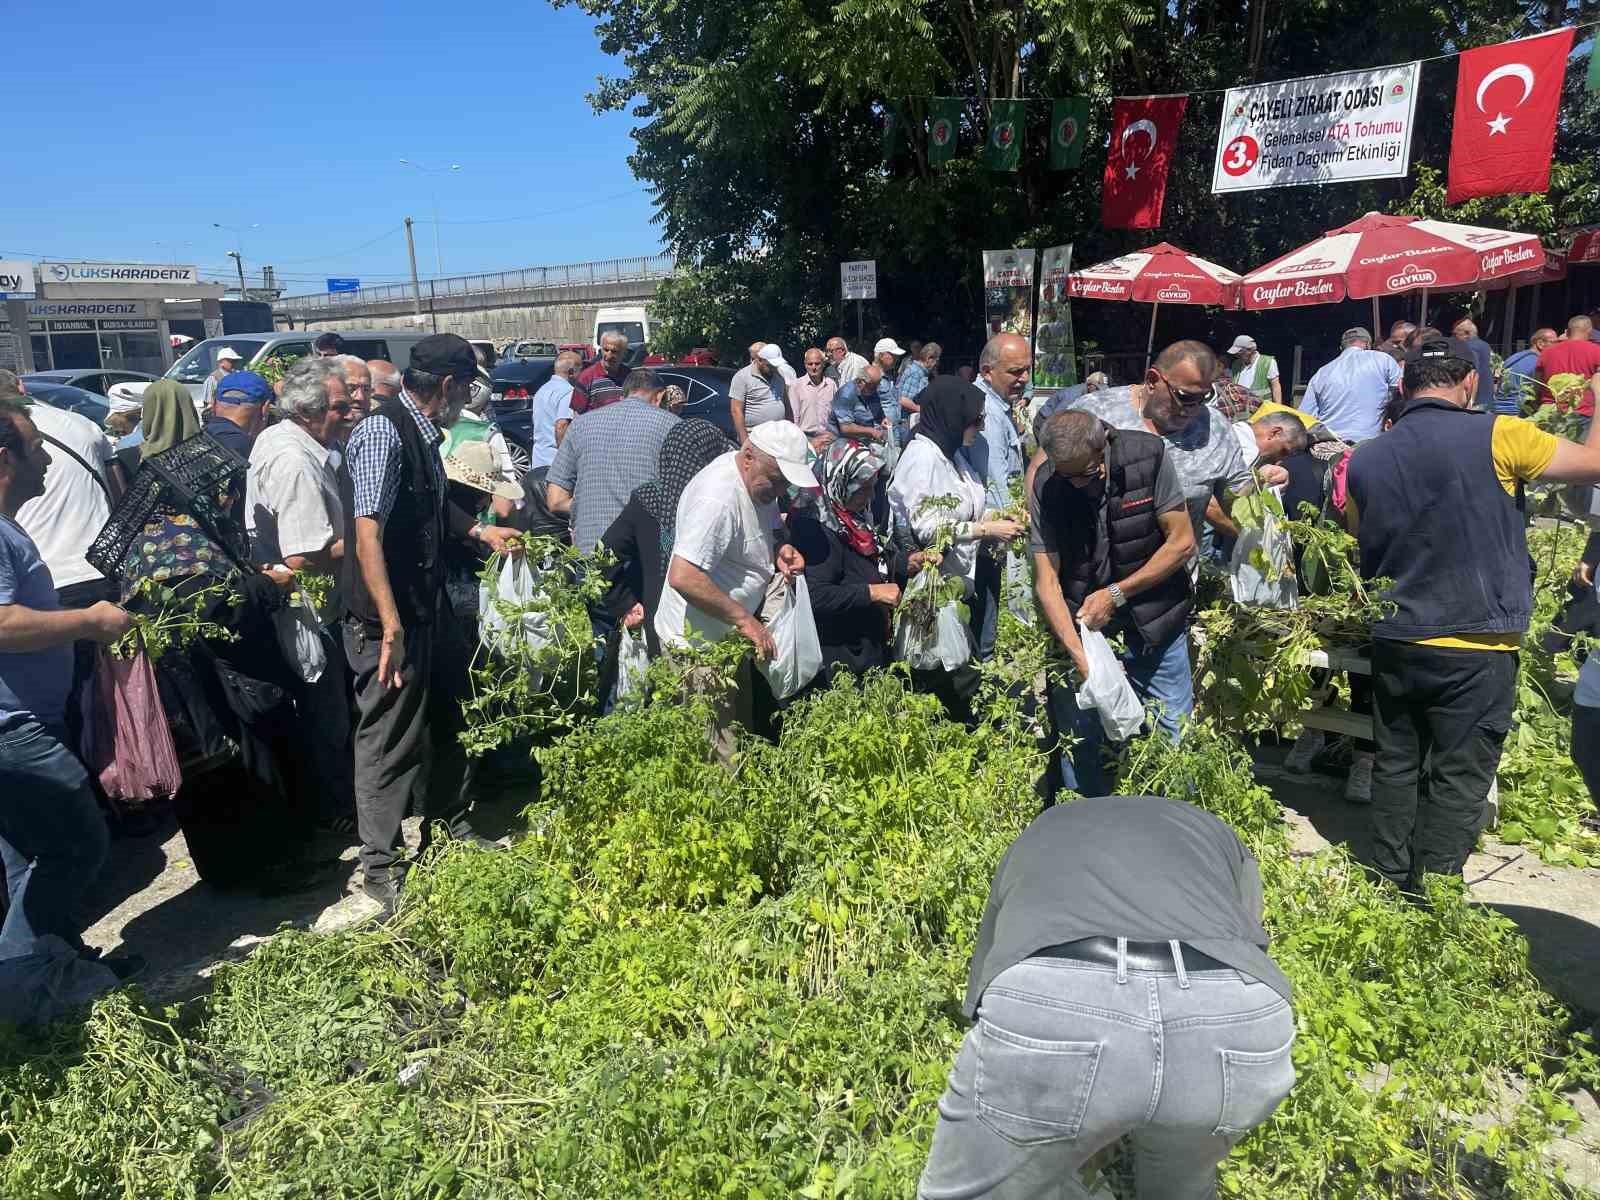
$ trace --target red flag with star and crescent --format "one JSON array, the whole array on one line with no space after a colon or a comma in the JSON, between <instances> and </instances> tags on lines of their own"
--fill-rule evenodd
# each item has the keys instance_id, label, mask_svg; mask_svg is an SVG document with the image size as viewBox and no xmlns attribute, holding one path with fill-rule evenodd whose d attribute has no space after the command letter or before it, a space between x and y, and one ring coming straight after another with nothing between
<instances>
[{"instance_id":1,"label":"red flag with star and crescent","mask_svg":"<svg viewBox=\"0 0 1600 1200\"><path fill-rule=\"evenodd\" d=\"M1102 217L1105 228L1152 228L1160 226L1167 178L1188 96L1123 97L1115 99L1107 161L1103 180Z\"/></svg>"},{"instance_id":2,"label":"red flag with star and crescent","mask_svg":"<svg viewBox=\"0 0 1600 1200\"><path fill-rule=\"evenodd\" d=\"M1550 162L1564 75L1575 32L1569 28L1542 35L1465 51L1460 57L1446 201L1453 204L1476 197L1513 193L1538 193L1548 190Z\"/></svg>"}]
</instances>

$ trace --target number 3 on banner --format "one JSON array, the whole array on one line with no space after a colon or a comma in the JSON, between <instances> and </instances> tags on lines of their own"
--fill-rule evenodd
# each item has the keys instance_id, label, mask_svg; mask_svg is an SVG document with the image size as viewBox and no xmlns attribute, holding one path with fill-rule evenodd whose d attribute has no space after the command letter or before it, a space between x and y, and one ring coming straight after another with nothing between
<instances>
[{"instance_id":1,"label":"number 3 on banner","mask_svg":"<svg viewBox=\"0 0 1600 1200\"><path fill-rule=\"evenodd\" d=\"M1225 172L1234 177L1242 176L1254 168L1259 158L1259 147L1255 139L1247 135L1240 135L1232 140L1224 147L1222 165Z\"/></svg>"}]
</instances>

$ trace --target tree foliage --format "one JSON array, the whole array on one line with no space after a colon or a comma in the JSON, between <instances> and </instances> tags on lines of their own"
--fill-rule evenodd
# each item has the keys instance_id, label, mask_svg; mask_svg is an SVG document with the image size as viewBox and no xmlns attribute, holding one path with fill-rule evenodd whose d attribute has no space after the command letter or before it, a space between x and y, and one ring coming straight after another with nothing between
<instances>
[{"instance_id":1,"label":"tree foliage","mask_svg":"<svg viewBox=\"0 0 1600 1200\"><path fill-rule=\"evenodd\" d=\"M1344 0L1111 0L781 0L755 5L726 0L557 0L595 16L600 43L621 67L590 98L598 110L629 110L637 120L631 167L653 187L664 238L685 269L658 303L673 351L707 341L728 352L759 336L792 343L853 326L837 299L840 260L876 258L881 299L868 305L868 336L885 331L972 348L980 336L979 249L1075 242L1077 261L1088 262L1165 238L1239 270L1249 269L1366 211L1433 202L1426 167L1442 169L1447 158L1456 64L1448 60L1425 64L1411 180L1307 187L1215 197L1209 181L1221 96L1201 93L1253 81L1400 62L1540 31L1578 17L1578 6L1559 0L1395 0L1380 13ZM1107 231L1099 226L1100 175L1112 95L1191 91L1161 231ZM1581 94L1582 62L1573 65L1557 158L1560 197L1530 219L1541 229L1595 215L1593 101ZM989 97L1029 97L1021 171L991 174L980 164ZM1076 172L1047 170L1049 96L1092 96L1088 151ZM1141 343L1148 308L1101 304L1080 306L1080 335L1111 346ZM927 102L936 95L965 97L957 160L932 170L926 156ZM1304 329L1342 328L1344 316L1317 309L1254 320L1253 328L1296 341ZM1163 315L1163 332L1221 335L1201 309ZM884 165L882 123L890 110L901 120L893 160Z\"/></svg>"}]
</instances>

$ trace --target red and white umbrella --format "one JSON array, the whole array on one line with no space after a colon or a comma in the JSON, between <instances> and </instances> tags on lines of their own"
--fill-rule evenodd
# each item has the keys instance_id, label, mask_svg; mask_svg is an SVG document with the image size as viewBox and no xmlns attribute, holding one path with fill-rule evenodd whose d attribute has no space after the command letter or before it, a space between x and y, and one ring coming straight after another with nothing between
<instances>
[{"instance_id":1,"label":"red and white umbrella","mask_svg":"<svg viewBox=\"0 0 1600 1200\"><path fill-rule=\"evenodd\" d=\"M1159 305L1169 303L1239 307L1240 275L1164 241L1145 250L1127 254L1068 275L1068 295L1073 297L1153 303L1147 347L1147 362L1152 350Z\"/></svg>"},{"instance_id":2,"label":"red and white umbrella","mask_svg":"<svg viewBox=\"0 0 1600 1200\"><path fill-rule=\"evenodd\" d=\"M1589 263L1600 262L1600 226L1579 231L1574 237L1568 252L1568 260L1572 263Z\"/></svg>"},{"instance_id":3,"label":"red and white umbrella","mask_svg":"<svg viewBox=\"0 0 1600 1200\"><path fill-rule=\"evenodd\" d=\"M1408 216L1370 213L1244 276L1241 287L1243 308L1253 310L1322 303L1423 291L1424 319L1427 289L1448 290L1541 268L1546 255L1537 235L1474 227Z\"/></svg>"}]
</instances>

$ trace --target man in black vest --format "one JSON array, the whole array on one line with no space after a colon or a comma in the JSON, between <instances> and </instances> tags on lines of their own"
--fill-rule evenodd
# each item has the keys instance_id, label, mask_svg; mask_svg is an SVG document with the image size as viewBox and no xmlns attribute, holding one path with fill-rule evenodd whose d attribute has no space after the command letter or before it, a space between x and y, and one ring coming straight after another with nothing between
<instances>
[{"instance_id":1,"label":"man in black vest","mask_svg":"<svg viewBox=\"0 0 1600 1200\"><path fill-rule=\"evenodd\" d=\"M354 677L358 714L354 736L356 797L365 892L392 910L405 866L401 822L414 797L422 808L424 848L434 820L444 821L452 837L475 838L466 822L466 761L456 736L466 663L462 634L445 600L441 547L449 535L480 541L500 552L514 548L518 534L478 523L447 500L446 477L438 446L468 400L477 365L471 344L454 334L439 334L415 344L399 397L383 399L350 435L340 479L346 525L342 580L345 650Z\"/></svg>"},{"instance_id":2,"label":"man in black vest","mask_svg":"<svg viewBox=\"0 0 1600 1200\"><path fill-rule=\"evenodd\" d=\"M1143 701L1158 704L1157 722L1174 740L1194 705L1187 645L1187 620L1192 594L1186 565L1196 546L1182 487L1162 437L1144 431L1115 429L1087 411L1070 411L1053 416L1042 426L1041 445L1045 460L1034 477L1030 493L1030 540L1039 603L1053 636L1072 659L1080 678L1089 672L1075 621L1089 629L1126 635L1126 672ZM1053 687L1049 703L1053 735L1075 734L1078 745L1061 759L1061 784L1084 795L1102 795L1106 787L1100 761L1103 734L1097 711L1079 709L1072 687Z\"/></svg>"},{"instance_id":3,"label":"man in black vest","mask_svg":"<svg viewBox=\"0 0 1600 1200\"><path fill-rule=\"evenodd\" d=\"M1459 875L1488 813L1486 799L1512 719L1520 642L1533 606L1521 491L1524 482L1600 482L1600 428L1592 428L1583 445L1556 437L1519 418L1471 411L1479 377L1471 348L1458 339L1433 335L1406 354L1401 386L1406 404L1391 430L1357 448L1349 463L1346 518L1358 538L1362 578L1393 580L1386 597L1394 609L1374 626L1372 654L1376 745L1372 792L1373 867L1407 893L1420 893L1424 873ZM1419 774L1427 771L1426 797L1419 797Z\"/></svg>"}]
</instances>

